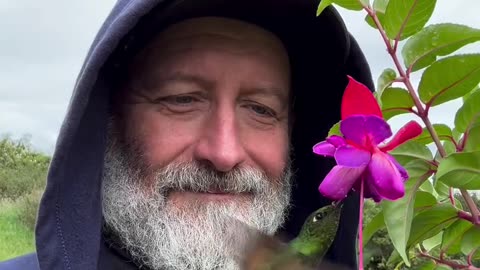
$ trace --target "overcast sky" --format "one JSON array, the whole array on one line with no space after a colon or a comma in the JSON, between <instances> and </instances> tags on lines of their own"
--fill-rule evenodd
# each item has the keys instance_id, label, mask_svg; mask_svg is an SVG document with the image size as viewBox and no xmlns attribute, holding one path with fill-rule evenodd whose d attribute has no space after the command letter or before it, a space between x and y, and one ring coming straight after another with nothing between
<instances>
[{"instance_id":1,"label":"overcast sky","mask_svg":"<svg viewBox=\"0 0 480 270\"><path fill-rule=\"evenodd\" d=\"M35 148L47 153L52 153L61 123L65 114L74 83L90 45L102 22L110 11L115 1L111 0L88 0L76 1L54 0L41 1L37 0L0 0L0 135L10 134L14 139L30 133L32 143ZM349 29L358 40L370 64L375 81L383 69L392 66L377 32L362 22L365 14L340 10ZM438 0L436 10L429 23L450 22L465 24L480 29L480 0ZM455 112L461 102L456 101L439 107L432 111L433 123L444 123L452 125ZM394 130L411 118L397 117L391 123ZM466 47L462 52L480 52L480 46L479 43Z\"/></svg>"}]
</instances>

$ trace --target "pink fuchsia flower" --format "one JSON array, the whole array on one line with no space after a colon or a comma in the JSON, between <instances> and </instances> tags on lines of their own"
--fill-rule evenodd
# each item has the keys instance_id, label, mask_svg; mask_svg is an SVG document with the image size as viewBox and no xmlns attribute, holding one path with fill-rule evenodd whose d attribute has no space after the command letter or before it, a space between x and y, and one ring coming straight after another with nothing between
<instances>
[{"instance_id":1,"label":"pink fuchsia flower","mask_svg":"<svg viewBox=\"0 0 480 270\"><path fill-rule=\"evenodd\" d=\"M421 126L414 121L407 123L387 144L382 144L386 139L392 136L391 128L384 119L380 108L376 100L367 87L348 76L349 82L342 99L340 130L343 136L333 135L313 147L313 152L319 155L334 157L337 164L328 174L319 186L320 193L326 197L335 200L341 200L345 198L351 189L359 190L362 180L364 185L364 198L371 198L378 203L381 199L395 200L403 197L405 192L404 183L408 178L408 173L388 152L403 143L420 135L422 131Z\"/></svg>"}]
</instances>

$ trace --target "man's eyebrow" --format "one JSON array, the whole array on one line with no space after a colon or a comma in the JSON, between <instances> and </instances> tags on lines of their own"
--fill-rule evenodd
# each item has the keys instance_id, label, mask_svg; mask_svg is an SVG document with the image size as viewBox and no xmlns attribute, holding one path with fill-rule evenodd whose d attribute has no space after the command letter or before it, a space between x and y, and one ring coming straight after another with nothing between
<instances>
[{"instance_id":1,"label":"man's eyebrow","mask_svg":"<svg viewBox=\"0 0 480 270\"><path fill-rule=\"evenodd\" d=\"M274 97L278 99L281 103L283 107L284 106L288 105L289 101L288 93L288 89L284 89L279 87L249 87L247 88L243 88L242 91L243 95L258 95L268 97Z\"/></svg>"},{"instance_id":2,"label":"man's eyebrow","mask_svg":"<svg viewBox=\"0 0 480 270\"><path fill-rule=\"evenodd\" d=\"M199 86L204 89L212 89L214 86L214 82L203 77L198 75L185 73L181 72L174 72L160 75L150 79L144 84L145 88L150 89L160 88L168 84L173 83L186 83L195 84Z\"/></svg>"}]
</instances>

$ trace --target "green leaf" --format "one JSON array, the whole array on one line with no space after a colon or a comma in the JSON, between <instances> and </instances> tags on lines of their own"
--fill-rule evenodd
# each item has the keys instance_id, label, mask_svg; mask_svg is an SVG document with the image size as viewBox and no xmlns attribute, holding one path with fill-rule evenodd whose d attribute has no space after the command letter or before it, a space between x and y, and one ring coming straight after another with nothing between
<instances>
[{"instance_id":1,"label":"green leaf","mask_svg":"<svg viewBox=\"0 0 480 270\"><path fill-rule=\"evenodd\" d=\"M475 259L479 259L480 257L480 248L479 250L480 242L480 227L471 227L464 235L461 244L461 250L463 254L467 255L476 250L476 251L473 257Z\"/></svg>"},{"instance_id":2,"label":"green leaf","mask_svg":"<svg viewBox=\"0 0 480 270\"><path fill-rule=\"evenodd\" d=\"M368 25L375 29L377 29L377 27L372 17L367 14L365 17L365 23L366 21ZM379 21L382 26L384 25L384 20L385 14L381 12L377 12L377 17Z\"/></svg>"},{"instance_id":3,"label":"green leaf","mask_svg":"<svg viewBox=\"0 0 480 270\"><path fill-rule=\"evenodd\" d=\"M382 211L380 211L365 227L363 230L363 245L366 246L366 245L374 234L379 230L385 227L384 217Z\"/></svg>"},{"instance_id":4,"label":"green leaf","mask_svg":"<svg viewBox=\"0 0 480 270\"><path fill-rule=\"evenodd\" d=\"M463 105L459 109L456 114L455 119L455 129L459 132L463 133L467 130L469 126L471 126L476 123L480 123L480 90L474 90L470 95L465 101Z\"/></svg>"},{"instance_id":5,"label":"green leaf","mask_svg":"<svg viewBox=\"0 0 480 270\"><path fill-rule=\"evenodd\" d=\"M455 204L455 206L457 209L464 210L461 201L456 198L454 198Z\"/></svg>"},{"instance_id":6,"label":"green leaf","mask_svg":"<svg viewBox=\"0 0 480 270\"><path fill-rule=\"evenodd\" d=\"M469 98L471 94L477 91L480 91L480 85L478 86L470 92L469 91L466 95L465 94L462 98L463 103L465 103L465 101Z\"/></svg>"},{"instance_id":7,"label":"green leaf","mask_svg":"<svg viewBox=\"0 0 480 270\"><path fill-rule=\"evenodd\" d=\"M423 247L428 251L430 251L432 250L441 244L442 240L443 232L441 232L436 235L423 241L422 242Z\"/></svg>"},{"instance_id":8,"label":"green leaf","mask_svg":"<svg viewBox=\"0 0 480 270\"><path fill-rule=\"evenodd\" d=\"M376 93L377 91L378 99L381 106L381 98L384 90L391 85L396 78L397 76L396 71L390 68L388 68L383 71L378 79L377 84L377 88Z\"/></svg>"},{"instance_id":9,"label":"green leaf","mask_svg":"<svg viewBox=\"0 0 480 270\"><path fill-rule=\"evenodd\" d=\"M439 264L435 267L435 270L453 270L453 268L447 265Z\"/></svg>"},{"instance_id":10,"label":"green leaf","mask_svg":"<svg viewBox=\"0 0 480 270\"><path fill-rule=\"evenodd\" d=\"M370 4L370 0L359 0L362 4L362 10L363 8L364 7L368 7Z\"/></svg>"},{"instance_id":11,"label":"green leaf","mask_svg":"<svg viewBox=\"0 0 480 270\"><path fill-rule=\"evenodd\" d=\"M451 154L440 162L436 176L438 180L451 187L472 190L480 190L480 151L475 152L457 153Z\"/></svg>"},{"instance_id":12,"label":"green leaf","mask_svg":"<svg viewBox=\"0 0 480 270\"><path fill-rule=\"evenodd\" d=\"M432 165L424 160L413 160L409 162L403 167L408 171L409 177L409 179L415 179L420 177L424 177L422 178L425 179L432 174L434 169Z\"/></svg>"},{"instance_id":13,"label":"green leaf","mask_svg":"<svg viewBox=\"0 0 480 270\"><path fill-rule=\"evenodd\" d=\"M431 193L424 191L417 191L414 207L415 211L419 211L419 209L422 209L431 207L437 204L437 200L436 199ZM425 181L428 182L430 181Z\"/></svg>"},{"instance_id":14,"label":"green leaf","mask_svg":"<svg viewBox=\"0 0 480 270\"><path fill-rule=\"evenodd\" d=\"M431 16L435 7L436 0L390 0L386 9L384 23L385 32L390 39L397 39L402 40L420 31L425 25Z\"/></svg>"},{"instance_id":15,"label":"green leaf","mask_svg":"<svg viewBox=\"0 0 480 270\"><path fill-rule=\"evenodd\" d=\"M374 0L373 5L374 10L377 12L385 13L386 11L387 5L388 7L389 0Z\"/></svg>"},{"instance_id":16,"label":"green leaf","mask_svg":"<svg viewBox=\"0 0 480 270\"><path fill-rule=\"evenodd\" d=\"M360 2L367 6L369 1L367 0L356 0L321 0L321 1L317 9L317 16L321 14L325 9L326 8L332 4L336 4L339 6L349 10L353 10L358 11L363 9L363 7L361 3Z\"/></svg>"},{"instance_id":17,"label":"green leaf","mask_svg":"<svg viewBox=\"0 0 480 270\"><path fill-rule=\"evenodd\" d=\"M318 16L329 6L335 1L331 0L321 0L319 5L318 6L316 14Z\"/></svg>"},{"instance_id":18,"label":"green leaf","mask_svg":"<svg viewBox=\"0 0 480 270\"><path fill-rule=\"evenodd\" d=\"M421 159L429 161L433 159L432 154L426 146L414 141L409 141L399 146L390 152L391 156L392 154L400 164L404 165L411 161L415 159Z\"/></svg>"},{"instance_id":19,"label":"green leaf","mask_svg":"<svg viewBox=\"0 0 480 270\"><path fill-rule=\"evenodd\" d=\"M404 263L397 250L395 249L394 249L388 258L387 263L387 269L401 269L398 267L404 264Z\"/></svg>"},{"instance_id":20,"label":"green leaf","mask_svg":"<svg viewBox=\"0 0 480 270\"><path fill-rule=\"evenodd\" d=\"M424 240L436 235L443 229L447 227L456 220L457 216L457 211L454 207L449 204L439 204L435 206L418 214L418 215L413 218L410 235L407 245L408 249L409 248Z\"/></svg>"},{"instance_id":21,"label":"green leaf","mask_svg":"<svg viewBox=\"0 0 480 270\"><path fill-rule=\"evenodd\" d=\"M396 71L391 68L386 68L381 74L377 82L377 92L381 92L386 88L391 85L391 84L397 77Z\"/></svg>"},{"instance_id":22,"label":"green leaf","mask_svg":"<svg viewBox=\"0 0 480 270\"><path fill-rule=\"evenodd\" d=\"M404 61L406 67L410 67L412 71L416 71L425 67L436 61L438 56L443 56L448 55L466 45L480 40L480 30L463 25L448 23L442 23L428 26L406 41L406 42L402 49L402 54Z\"/></svg>"},{"instance_id":23,"label":"green leaf","mask_svg":"<svg viewBox=\"0 0 480 270\"><path fill-rule=\"evenodd\" d=\"M431 181L426 181L420 186L420 190L433 194L434 193L434 189L433 185Z\"/></svg>"},{"instance_id":24,"label":"green leaf","mask_svg":"<svg viewBox=\"0 0 480 270\"><path fill-rule=\"evenodd\" d=\"M340 121L338 122L332 126L328 133L328 137L329 137L333 135L343 136L341 132L340 131Z\"/></svg>"},{"instance_id":25,"label":"green leaf","mask_svg":"<svg viewBox=\"0 0 480 270\"><path fill-rule=\"evenodd\" d=\"M411 269L414 270L434 270L436 266L436 264L432 261L427 261L418 265Z\"/></svg>"},{"instance_id":26,"label":"green leaf","mask_svg":"<svg viewBox=\"0 0 480 270\"><path fill-rule=\"evenodd\" d=\"M463 152L469 152L480 151L480 123L478 123L473 126L473 127L469 129L466 136L465 145Z\"/></svg>"},{"instance_id":27,"label":"green leaf","mask_svg":"<svg viewBox=\"0 0 480 270\"><path fill-rule=\"evenodd\" d=\"M456 254L460 252L460 246L463 236L473 225L472 223L462 219L458 219L451 225L447 228L443 234L441 249L443 252L447 252L451 255Z\"/></svg>"},{"instance_id":28,"label":"green leaf","mask_svg":"<svg viewBox=\"0 0 480 270\"><path fill-rule=\"evenodd\" d=\"M397 250L407 266L411 266L406 251L406 247L410 231L413 215L416 194L419 187L426 179L426 177L417 177L416 179L407 181L405 185L405 196L395 201L390 201L386 200L381 203L383 213L388 213L388 215L384 215L384 221L391 240L396 250ZM428 172L429 165L426 170Z\"/></svg>"},{"instance_id":29,"label":"green leaf","mask_svg":"<svg viewBox=\"0 0 480 270\"><path fill-rule=\"evenodd\" d=\"M384 20L386 9L386 8L388 5L389 0L374 0L373 7L376 13L376 15L379 21L382 26L384 25ZM365 18L365 20L368 24L369 25L375 29L377 29L377 27L373 19L370 15L367 14Z\"/></svg>"},{"instance_id":30,"label":"green leaf","mask_svg":"<svg viewBox=\"0 0 480 270\"><path fill-rule=\"evenodd\" d=\"M444 182L435 181L435 185L434 186L435 190L437 193L439 197L439 199L444 199L449 197L449 190L450 190L448 186L443 183Z\"/></svg>"},{"instance_id":31,"label":"green leaf","mask_svg":"<svg viewBox=\"0 0 480 270\"><path fill-rule=\"evenodd\" d=\"M384 90L381 96L381 100L382 110L384 117L387 120L397 115L401 114L410 113L411 109L414 105L414 102L407 90L400 88L391 87Z\"/></svg>"},{"instance_id":32,"label":"green leaf","mask_svg":"<svg viewBox=\"0 0 480 270\"><path fill-rule=\"evenodd\" d=\"M452 134L455 140L456 141L458 142L462 135L461 131L460 133L455 127L453 130L452 128Z\"/></svg>"},{"instance_id":33,"label":"green leaf","mask_svg":"<svg viewBox=\"0 0 480 270\"><path fill-rule=\"evenodd\" d=\"M453 138L452 131L449 126L448 126L444 124L434 124L432 125L435 131L441 140L450 140ZM427 128L423 128L422 134L414 140L416 141L423 144L428 144L433 142L433 140Z\"/></svg>"},{"instance_id":34,"label":"green leaf","mask_svg":"<svg viewBox=\"0 0 480 270\"><path fill-rule=\"evenodd\" d=\"M464 55L457 55L444 58L434 63L426 69L422 76L418 89L419 96L422 102L435 106L446 102L461 97L474 88L480 81L480 54L468 54Z\"/></svg>"}]
</instances>

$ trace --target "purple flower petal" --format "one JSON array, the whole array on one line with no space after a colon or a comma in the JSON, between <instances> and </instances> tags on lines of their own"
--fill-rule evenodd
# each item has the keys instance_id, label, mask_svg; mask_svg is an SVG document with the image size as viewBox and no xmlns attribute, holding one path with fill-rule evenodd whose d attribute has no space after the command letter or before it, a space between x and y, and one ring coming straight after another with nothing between
<instances>
[{"instance_id":1,"label":"purple flower petal","mask_svg":"<svg viewBox=\"0 0 480 270\"><path fill-rule=\"evenodd\" d=\"M363 197L366 199L371 198L377 203L381 201L382 197L378 195L378 192L372 184L372 177L368 170L366 170L362 176L364 183L364 192ZM357 192L360 192L361 186L361 182L360 180L354 183L353 190Z\"/></svg>"},{"instance_id":2,"label":"purple flower petal","mask_svg":"<svg viewBox=\"0 0 480 270\"><path fill-rule=\"evenodd\" d=\"M365 167L370 162L371 156L370 152L362 149L353 147L353 146L346 145L338 148L334 155L338 165L349 167Z\"/></svg>"},{"instance_id":3,"label":"purple flower petal","mask_svg":"<svg viewBox=\"0 0 480 270\"><path fill-rule=\"evenodd\" d=\"M376 192L380 197L386 198L390 200L395 200L400 198L404 196L405 190L404 186L404 182L400 173L396 166L390 160L388 156L384 153L380 151L376 151L372 156L368 167L369 173L371 177L368 184L371 185L372 192Z\"/></svg>"},{"instance_id":4,"label":"purple flower petal","mask_svg":"<svg viewBox=\"0 0 480 270\"><path fill-rule=\"evenodd\" d=\"M345 139L342 137L337 135L333 135L329 137L325 140L336 147L339 147L345 145L346 143Z\"/></svg>"},{"instance_id":5,"label":"purple flower petal","mask_svg":"<svg viewBox=\"0 0 480 270\"><path fill-rule=\"evenodd\" d=\"M386 139L392 136L392 132L387 122L381 118L377 116L371 115L367 116L363 115L356 115L347 118L341 121L340 126L340 130L346 139L351 141L362 146L369 147L370 145L370 141L376 145L382 142Z\"/></svg>"},{"instance_id":6,"label":"purple flower petal","mask_svg":"<svg viewBox=\"0 0 480 270\"><path fill-rule=\"evenodd\" d=\"M364 198L372 198L376 203L380 202L383 198L379 193L373 184L372 176L368 173L366 173L365 176L364 196Z\"/></svg>"},{"instance_id":7,"label":"purple flower petal","mask_svg":"<svg viewBox=\"0 0 480 270\"><path fill-rule=\"evenodd\" d=\"M326 141L323 141L313 146L313 152L319 155L328 156L334 156L334 154L336 150L335 146Z\"/></svg>"},{"instance_id":8,"label":"purple flower petal","mask_svg":"<svg viewBox=\"0 0 480 270\"><path fill-rule=\"evenodd\" d=\"M329 172L319 187L319 192L324 196L333 200L339 200L344 199L352 188L354 184L360 177L365 170L366 166L353 168L337 165Z\"/></svg>"},{"instance_id":9,"label":"purple flower petal","mask_svg":"<svg viewBox=\"0 0 480 270\"><path fill-rule=\"evenodd\" d=\"M399 172L402 178L402 179L406 181L409 177L408 173L404 167L396 161L394 157L387 153L386 154L386 155L389 159L395 166Z\"/></svg>"}]
</instances>

